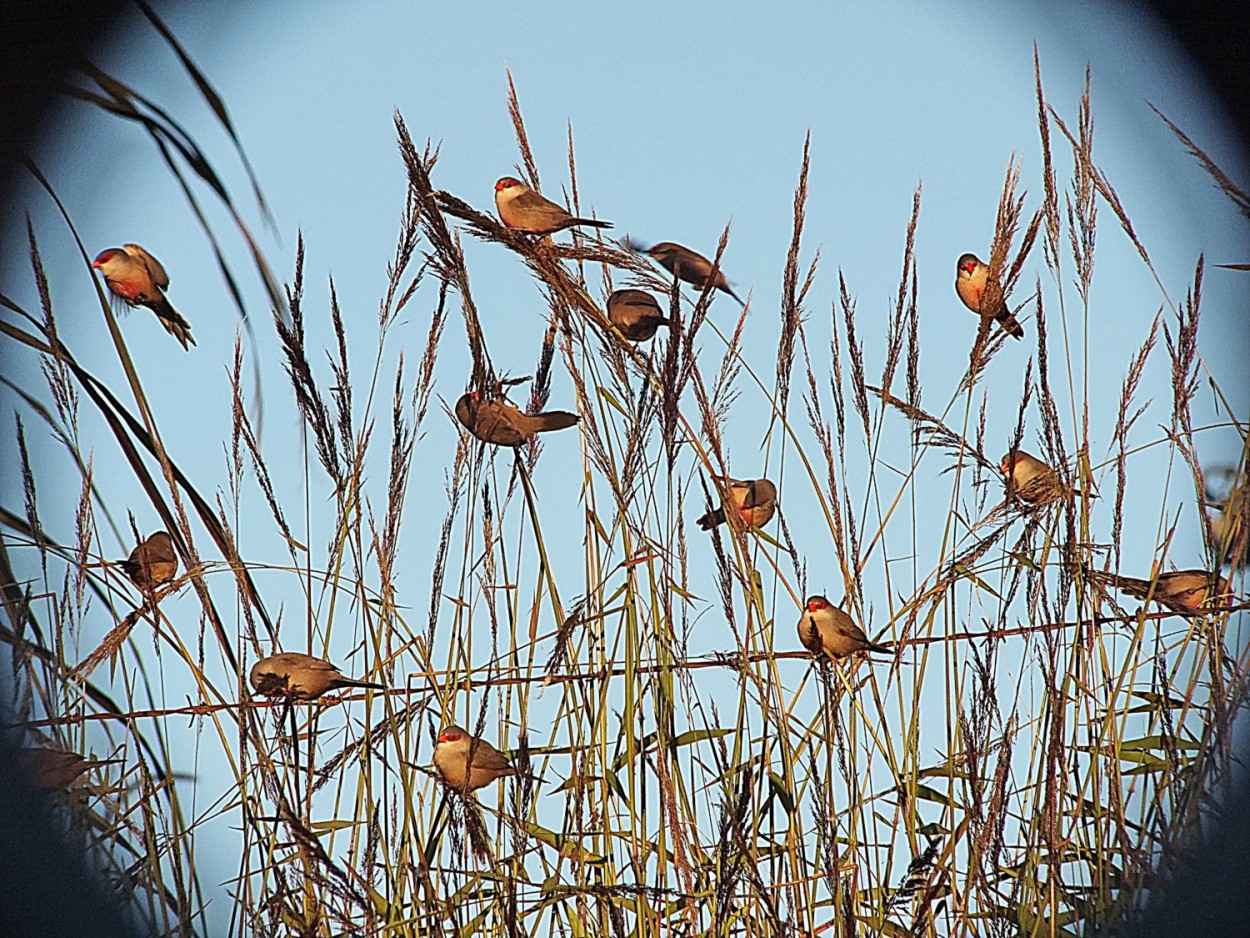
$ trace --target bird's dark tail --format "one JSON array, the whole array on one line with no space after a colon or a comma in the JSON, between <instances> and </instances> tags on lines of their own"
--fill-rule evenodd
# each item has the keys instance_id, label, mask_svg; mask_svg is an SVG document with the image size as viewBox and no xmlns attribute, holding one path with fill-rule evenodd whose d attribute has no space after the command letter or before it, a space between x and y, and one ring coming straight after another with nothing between
<instances>
[{"instance_id":1,"label":"bird's dark tail","mask_svg":"<svg viewBox=\"0 0 1250 938\"><path fill-rule=\"evenodd\" d=\"M158 318L164 328L179 341L185 350L189 350L190 345L196 345L195 341L191 334L191 325L181 314L176 311L168 301L164 301L154 304L151 308Z\"/></svg>"},{"instance_id":2,"label":"bird's dark tail","mask_svg":"<svg viewBox=\"0 0 1250 938\"><path fill-rule=\"evenodd\" d=\"M535 416L540 423L536 428L536 432L544 432L564 429L575 425L581 420L577 414L561 411L550 411Z\"/></svg>"},{"instance_id":3,"label":"bird's dark tail","mask_svg":"<svg viewBox=\"0 0 1250 938\"><path fill-rule=\"evenodd\" d=\"M1022 327L1015 317L1009 313L1005 311L996 318L1004 330L1017 339L1022 339L1025 333Z\"/></svg>"},{"instance_id":4,"label":"bird's dark tail","mask_svg":"<svg viewBox=\"0 0 1250 938\"><path fill-rule=\"evenodd\" d=\"M574 225L579 225L590 226L600 228L613 228L613 223L601 220L584 218L574 218L567 224Z\"/></svg>"},{"instance_id":5,"label":"bird's dark tail","mask_svg":"<svg viewBox=\"0 0 1250 938\"><path fill-rule=\"evenodd\" d=\"M696 521L698 525L703 531L708 531L720 524L724 523L726 519L723 508L718 508L705 514Z\"/></svg>"}]
</instances>

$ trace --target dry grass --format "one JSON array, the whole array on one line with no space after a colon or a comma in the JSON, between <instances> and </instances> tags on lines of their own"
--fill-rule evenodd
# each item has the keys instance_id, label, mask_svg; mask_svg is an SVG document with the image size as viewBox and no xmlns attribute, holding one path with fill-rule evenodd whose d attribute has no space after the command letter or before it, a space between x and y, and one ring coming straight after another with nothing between
<instances>
[{"instance_id":1,"label":"dry grass","mask_svg":"<svg viewBox=\"0 0 1250 938\"><path fill-rule=\"evenodd\" d=\"M120 896L153 933L211 933L204 903L223 894L198 873L197 854L221 848L222 821L237 835L238 874L228 885L231 934L1080 934L1134 915L1166 876L1231 778L1233 721L1245 698L1248 661L1238 607L1188 616L1118 603L1089 583L1090 570L1119 569L1127 539L1149 528L1124 507L1149 502L1157 483L1132 471L1143 450L1166 446L1200 502L1216 500L1196 454L1202 259L1179 305L1160 287L1162 312L1126 356L1119 402L1090 400L1089 367L1074 351L1091 314L1098 208L1108 206L1155 277L1125 208L1095 161L1088 81L1072 133L1045 96L1036 66L1043 197L1030 215L1018 158L1009 159L990 253L991 285L1034 326L1038 345L1020 380L1001 374L1002 329L967 329L968 368L945 402L925 398L916 256L922 199L916 187L881 361L870 361L847 272L827 286L803 248L811 150L803 143L781 294L774 374L744 344L753 304L731 320L710 287L689 295L623 243L575 232L567 245L517 232L435 183L438 149L416 147L400 115L394 119L408 194L378 307L377 349L357 360L332 282L327 289L331 349L310 348L301 238L286 291L273 290L273 328L308 444L298 488L262 442L239 343L220 400L233 419L223 477L181 466L162 435L107 302L100 306L136 407L81 368L57 322L33 222L28 235L38 313L5 298L4 339L40 362L46 387L24 388L13 438L25 481L23 510L0 514L0 561L19 722L29 739L122 759L64 806L68 829L91 847ZM475 304L462 238L494 244L527 268L548 304L525 409L571 406L554 388L570 386L583 422L546 443L564 453L564 479L538 447L495 451L464 433L442 453L425 436L449 416L432 402L510 383L491 353L492 325ZM137 595L112 568L106 529L115 506L91 462L97 438L114 443L178 546L185 573L152 596ZM250 699L242 676L279 636L285 649L349 654L349 672L391 686L296 707ZM453 719L492 740L543 783L514 779L466 798L428 769L434 729ZM844 599L871 638L895 642L894 659L814 662L799 647L794 625L809 582ZM692 531L723 476L774 478L783 493L775 526ZM1007 495L987 435L990 409L1016 417L1010 445L1037 452L1058 472L1063 496L1034 503ZM606 319L602 297L622 284L665 294L676 322L649 345L629 345ZM41 503L25 442L33 424L61 439L82 494L66 515ZM90 101L148 125L171 166L219 189L204 155L167 149L172 129L125 86L101 76ZM1229 524L1205 536L1214 559L1246 554L1245 457L1221 498ZM204 777L224 780L211 799L172 769L189 716ZM768 413L760 453L734 448L731 421L747 405ZM539 183L512 75L507 94L524 179ZM439 350L463 328L470 373L444 375ZM429 610L408 561L412 536L429 542ZM421 324L424 348L393 353L401 310ZM270 522L286 556L258 558L244 550ZM1156 563L1192 515L1159 517ZM1013 304L1038 234L1044 274ZM264 590L299 599L271 617ZM581 212L570 128L569 199ZM1244 417L1225 405L1227 423L1244 437Z\"/></svg>"}]
</instances>

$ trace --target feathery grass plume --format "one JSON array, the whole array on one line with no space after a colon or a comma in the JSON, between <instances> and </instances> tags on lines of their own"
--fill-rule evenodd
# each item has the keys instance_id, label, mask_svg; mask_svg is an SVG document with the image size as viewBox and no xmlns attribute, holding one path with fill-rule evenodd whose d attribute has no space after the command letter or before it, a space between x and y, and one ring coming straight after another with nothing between
<instances>
[{"instance_id":1,"label":"feathery grass plume","mask_svg":"<svg viewBox=\"0 0 1250 938\"><path fill-rule=\"evenodd\" d=\"M839 302L846 331L846 346L851 364L851 382L854 406L862 419L865 439L872 439L874 435L867 399L862 343L857 340L855 325L855 302L850 293L842 273L840 269L839 274ZM840 444L839 451L844 451Z\"/></svg>"},{"instance_id":2,"label":"feathery grass plume","mask_svg":"<svg viewBox=\"0 0 1250 938\"><path fill-rule=\"evenodd\" d=\"M1038 338L1038 404L1042 425L1044 449L1047 461L1059 471L1067 464L1068 458L1064 440L1064 433L1055 398L1051 388L1049 364L1048 322L1039 282L1035 310L1035 326ZM1087 437L1088 412L1082 416L1082 437Z\"/></svg>"},{"instance_id":3,"label":"feathery grass plume","mask_svg":"<svg viewBox=\"0 0 1250 938\"><path fill-rule=\"evenodd\" d=\"M554 357L556 333L556 323L552 319L544 335L538 362L531 385L531 393L525 409L526 414L535 415L545 410L551 394L551 368ZM533 434L527 442L526 467L532 471L541 452L542 445L538 434Z\"/></svg>"},{"instance_id":4,"label":"feathery grass plume","mask_svg":"<svg viewBox=\"0 0 1250 938\"><path fill-rule=\"evenodd\" d=\"M1090 103L1090 86L1091 70L1087 64L1085 75L1085 83L1078 111L1078 140L1074 145L1075 157L1073 191L1067 198L1068 234L1077 274L1077 288L1083 303L1088 305L1093 271L1097 208L1095 179L1096 171L1093 160L1093 121Z\"/></svg>"},{"instance_id":5,"label":"feathery grass plume","mask_svg":"<svg viewBox=\"0 0 1250 938\"><path fill-rule=\"evenodd\" d=\"M801 240L804 225L810 158L810 128L805 136L800 176L795 192L793 210L793 232L784 270L781 303L781 328L779 337L776 373L777 391L777 410L783 414L787 411L791 373L793 365L795 337L803 315L803 302L813 282L820 252L813 258L801 288L798 283Z\"/></svg>"},{"instance_id":6,"label":"feathery grass plume","mask_svg":"<svg viewBox=\"0 0 1250 938\"><path fill-rule=\"evenodd\" d=\"M905 322L914 312L916 304L916 293L914 245L920 207L922 186L919 182L913 196L912 212L907 227L902 267L895 307L887 322L885 362L882 372L881 387L889 393L901 353L906 329ZM910 297L908 291L909 282L911 287Z\"/></svg>"},{"instance_id":7,"label":"feathery grass plume","mask_svg":"<svg viewBox=\"0 0 1250 938\"><path fill-rule=\"evenodd\" d=\"M1150 325L1150 332L1129 365L1129 370L1120 389L1120 405L1115 417L1115 431L1111 443L1115 449L1115 503L1111 517L1111 547L1114 553L1114 568L1120 569L1120 546L1123 541L1124 519L1124 496L1128 483L1129 432L1150 406L1150 401L1140 405L1130 414L1129 409L1137 395L1146 366L1159 335L1159 326L1163 310L1159 309Z\"/></svg>"},{"instance_id":8,"label":"feathery grass plume","mask_svg":"<svg viewBox=\"0 0 1250 938\"><path fill-rule=\"evenodd\" d=\"M1142 258L1149 270L1159 279L1145 247L1140 240L1118 195L1102 171L1090 163L1088 170L1088 179L1117 217L1123 230ZM1074 157L1078 162L1082 157L1082 144L1069 130L1067 126L1052 105L1048 105L1049 114L1074 151Z\"/></svg>"},{"instance_id":9,"label":"feathery grass plume","mask_svg":"<svg viewBox=\"0 0 1250 938\"><path fill-rule=\"evenodd\" d=\"M980 446L968 441L939 418L874 386L865 386L868 391L880 397L884 404L899 411L914 425L913 435L914 445L932 446L952 452L956 457L956 463L966 457L992 473L997 467L984 453ZM949 472L953 466L942 471Z\"/></svg>"},{"instance_id":10,"label":"feathery grass plume","mask_svg":"<svg viewBox=\"0 0 1250 938\"><path fill-rule=\"evenodd\" d=\"M1198 161L1212 178L1218 188L1222 190L1242 214L1250 218L1250 195L1232 182L1211 157L1206 154L1196 143L1169 119L1152 102L1146 101L1147 105L1163 120L1184 146Z\"/></svg>"},{"instance_id":11,"label":"feathery grass plume","mask_svg":"<svg viewBox=\"0 0 1250 938\"><path fill-rule=\"evenodd\" d=\"M1042 211L1045 224L1045 233L1043 248L1045 262L1058 276L1062 266L1060 249L1061 229L1059 214L1056 176L1050 138L1049 109L1043 90L1039 52L1035 41L1033 48L1033 59L1039 131L1043 164L1043 195Z\"/></svg>"},{"instance_id":12,"label":"feathery grass plume","mask_svg":"<svg viewBox=\"0 0 1250 938\"><path fill-rule=\"evenodd\" d=\"M519 103L519 99L512 76L510 68L505 67L508 89L507 102L509 116L512 122L520 151L524 167L522 175L527 184L536 191L540 191L541 187L537 168L525 129Z\"/></svg>"},{"instance_id":13,"label":"feathery grass plume","mask_svg":"<svg viewBox=\"0 0 1250 938\"><path fill-rule=\"evenodd\" d=\"M293 283L286 287L288 316L283 317L275 307L274 322L286 359L285 369L290 379L298 407L308 427L312 432L315 448L324 469L336 488L341 487L345 479L344 456L339 450L329 407L321 396L307 358L302 303L303 291L304 244L302 234L298 236Z\"/></svg>"}]
</instances>

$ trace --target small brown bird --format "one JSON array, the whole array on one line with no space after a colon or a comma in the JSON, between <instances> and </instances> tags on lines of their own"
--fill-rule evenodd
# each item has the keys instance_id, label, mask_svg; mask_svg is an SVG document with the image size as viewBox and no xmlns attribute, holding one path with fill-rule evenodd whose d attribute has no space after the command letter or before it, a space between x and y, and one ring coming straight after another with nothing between
<instances>
[{"instance_id":1,"label":"small brown bird","mask_svg":"<svg viewBox=\"0 0 1250 938\"><path fill-rule=\"evenodd\" d=\"M475 437L485 442L503 446L520 446L537 433L564 429L576 425L580 419L578 415L562 411L550 411L535 415L525 415L514 405L502 399L485 399L477 390L461 395L455 406L455 413L460 423Z\"/></svg>"},{"instance_id":2,"label":"small brown bird","mask_svg":"<svg viewBox=\"0 0 1250 938\"><path fill-rule=\"evenodd\" d=\"M1028 503L1042 505L1053 502L1065 496L1069 490L1063 485L1055 471L1043 461L1022 450L1017 450L1008 453L1001 458L1000 469L1004 476L1008 494Z\"/></svg>"},{"instance_id":3,"label":"small brown bird","mask_svg":"<svg viewBox=\"0 0 1250 938\"><path fill-rule=\"evenodd\" d=\"M1007 308L999 285L988 281L989 267L973 254L965 253L958 259L955 286L958 296L969 309L979 315L995 319L1010 334L1019 340L1024 336L1024 330Z\"/></svg>"},{"instance_id":4,"label":"small brown bird","mask_svg":"<svg viewBox=\"0 0 1250 938\"><path fill-rule=\"evenodd\" d=\"M466 792L474 791L492 783L502 777L521 774L499 750L483 739L474 737L461 727L450 725L440 731L433 755L433 763L450 787ZM538 779L527 775L522 777Z\"/></svg>"},{"instance_id":5,"label":"small brown bird","mask_svg":"<svg viewBox=\"0 0 1250 938\"><path fill-rule=\"evenodd\" d=\"M777 490L774 484L768 479L748 480L730 480L726 494L728 502L736 512L742 523L748 526L760 527L770 521L776 511ZM698 519L697 523L702 530L709 530L726 521L725 511L723 506L708 512Z\"/></svg>"},{"instance_id":6,"label":"small brown bird","mask_svg":"<svg viewBox=\"0 0 1250 938\"><path fill-rule=\"evenodd\" d=\"M659 304L648 292L634 289L621 289L613 292L608 298L607 309L610 321L630 341L643 341L653 338L659 326L670 326L670 320L664 316Z\"/></svg>"},{"instance_id":7,"label":"small brown bird","mask_svg":"<svg viewBox=\"0 0 1250 938\"><path fill-rule=\"evenodd\" d=\"M179 567L179 561L171 535L163 530L155 533L135 547L127 559L119 562L121 569L141 589L150 590L173 579Z\"/></svg>"},{"instance_id":8,"label":"small brown bird","mask_svg":"<svg viewBox=\"0 0 1250 938\"><path fill-rule=\"evenodd\" d=\"M712 286L728 294L741 304L745 305L730 287L723 272L718 269L714 278L711 277L713 268L712 262L704 256L681 245L670 242L661 242L646 250L646 253L682 281L689 283L699 289L704 289L711 278Z\"/></svg>"},{"instance_id":9,"label":"small brown bird","mask_svg":"<svg viewBox=\"0 0 1250 938\"><path fill-rule=\"evenodd\" d=\"M814 654L824 653L833 658L839 658L863 651L883 653L893 653L890 647L870 642L863 631L846 612L832 604L823 596L813 596L806 599L805 610L798 623L798 633L802 645Z\"/></svg>"},{"instance_id":10,"label":"small brown bird","mask_svg":"<svg viewBox=\"0 0 1250 938\"><path fill-rule=\"evenodd\" d=\"M1206 570L1196 569L1162 573L1153 581L1096 572L1092 575L1096 581L1108 584L1129 595L1144 600L1149 596L1154 601L1176 612L1187 613L1215 610L1228 607L1230 603L1229 583L1226 579Z\"/></svg>"},{"instance_id":11,"label":"small brown bird","mask_svg":"<svg viewBox=\"0 0 1250 938\"><path fill-rule=\"evenodd\" d=\"M257 661L250 670L249 681L255 693L276 697L287 697L296 701L312 701L331 690L353 687L385 690L385 685L346 677L330 662L302 653L282 652Z\"/></svg>"},{"instance_id":12,"label":"small brown bird","mask_svg":"<svg viewBox=\"0 0 1250 938\"><path fill-rule=\"evenodd\" d=\"M1217 551L1222 553L1223 561L1236 569L1247 565L1250 560L1250 539L1244 540L1238 552L1238 542L1245 522L1239 501L1231 501L1220 510L1216 505L1216 511L1208 516L1208 521L1212 542Z\"/></svg>"},{"instance_id":13,"label":"small brown bird","mask_svg":"<svg viewBox=\"0 0 1250 938\"><path fill-rule=\"evenodd\" d=\"M544 235L553 233L572 226L585 225L601 228L613 227L610 222L593 219L574 217L561 206L547 199L514 177L502 177L495 183L495 199L499 217L505 226Z\"/></svg>"},{"instance_id":14,"label":"small brown bird","mask_svg":"<svg viewBox=\"0 0 1250 938\"><path fill-rule=\"evenodd\" d=\"M18 770L33 788L46 792L62 791L71 787L88 771L109 765L122 763L122 759L102 760L89 759L75 752L49 748L20 748L15 751L15 762Z\"/></svg>"},{"instance_id":15,"label":"small brown bird","mask_svg":"<svg viewBox=\"0 0 1250 938\"><path fill-rule=\"evenodd\" d=\"M163 292L169 285L169 278L160 262L138 244L129 243L120 248L108 248L98 254L91 265L102 272L108 290L130 307L143 306L154 312L165 329L179 341L186 350L194 343L189 322L173 308Z\"/></svg>"}]
</instances>

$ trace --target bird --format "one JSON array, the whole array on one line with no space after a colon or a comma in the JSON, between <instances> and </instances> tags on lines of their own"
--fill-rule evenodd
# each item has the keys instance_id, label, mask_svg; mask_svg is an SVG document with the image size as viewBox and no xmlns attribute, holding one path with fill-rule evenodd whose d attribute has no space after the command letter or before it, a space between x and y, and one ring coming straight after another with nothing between
<instances>
[{"instance_id":1,"label":"bird","mask_svg":"<svg viewBox=\"0 0 1250 938\"><path fill-rule=\"evenodd\" d=\"M185 350L195 343L189 322L173 308L163 292L169 285L169 278L159 261L138 244L128 243L119 248L108 248L100 252L93 261L92 268L101 270L109 291L130 307L143 306L155 313L164 328L179 341Z\"/></svg>"},{"instance_id":2,"label":"bird","mask_svg":"<svg viewBox=\"0 0 1250 938\"><path fill-rule=\"evenodd\" d=\"M1207 522L1212 546L1221 558L1235 570L1250 563L1250 538L1245 531L1250 518L1250 493L1241 474L1235 468L1217 467L1207 473L1206 506L1212 510L1207 513ZM1211 483L1222 476L1229 480L1226 485L1218 484L1219 492Z\"/></svg>"},{"instance_id":3,"label":"bird","mask_svg":"<svg viewBox=\"0 0 1250 938\"><path fill-rule=\"evenodd\" d=\"M171 535L165 531L158 531L135 547L126 560L119 561L119 565L125 574L141 589L150 590L173 579L179 567L179 561Z\"/></svg>"},{"instance_id":4,"label":"bird","mask_svg":"<svg viewBox=\"0 0 1250 938\"><path fill-rule=\"evenodd\" d=\"M1241 512L1240 499L1232 500L1221 508L1216 504L1216 511L1208 516L1208 522L1212 543L1217 552L1222 553L1223 561L1235 569L1245 566L1250 562L1250 541L1243 541L1240 552L1237 548L1245 520Z\"/></svg>"},{"instance_id":5,"label":"bird","mask_svg":"<svg viewBox=\"0 0 1250 938\"><path fill-rule=\"evenodd\" d=\"M735 511L741 522L748 526L760 527L770 521L776 511L777 489L769 479L747 480L737 480L729 479L726 499ZM697 523L701 529L707 531L726 521L725 509L722 505L708 512L698 519Z\"/></svg>"},{"instance_id":6,"label":"bird","mask_svg":"<svg viewBox=\"0 0 1250 938\"><path fill-rule=\"evenodd\" d=\"M806 601L804 611L798 623L798 633L802 645L814 654L824 653L832 658L839 658L863 651L883 653L893 653L890 647L870 642L863 631L846 612L830 603L824 596L811 596Z\"/></svg>"},{"instance_id":7,"label":"bird","mask_svg":"<svg viewBox=\"0 0 1250 938\"><path fill-rule=\"evenodd\" d=\"M88 771L108 765L123 763L121 759L102 760L90 759L76 752L50 748L18 748L15 752L15 763L19 771L33 788L46 792L60 791L73 787L75 782Z\"/></svg>"},{"instance_id":8,"label":"bird","mask_svg":"<svg viewBox=\"0 0 1250 938\"><path fill-rule=\"evenodd\" d=\"M1144 600L1148 597L1159 604L1179 613L1191 613L1226 608L1229 604L1229 585L1228 580L1202 568L1162 573L1153 580L1127 577L1094 571L1093 578L1098 582L1107 584L1131 596Z\"/></svg>"},{"instance_id":9,"label":"bird","mask_svg":"<svg viewBox=\"0 0 1250 938\"><path fill-rule=\"evenodd\" d=\"M613 227L610 222L573 216L558 204L547 199L514 177L507 176L499 179L495 185L495 200L498 213L503 224L507 227L544 235L550 234L572 226L585 225L601 228Z\"/></svg>"},{"instance_id":10,"label":"bird","mask_svg":"<svg viewBox=\"0 0 1250 938\"><path fill-rule=\"evenodd\" d=\"M723 272L718 269L712 279L713 264L704 256L684 246L671 242L660 242L644 251L679 279L691 284L697 288L704 289L710 278L712 286L725 292L741 304L746 305L734 292L729 285Z\"/></svg>"},{"instance_id":11,"label":"bird","mask_svg":"<svg viewBox=\"0 0 1250 938\"><path fill-rule=\"evenodd\" d=\"M643 341L653 338L659 326L671 326L670 320L664 316L661 308L655 298L645 291L633 289L621 289L613 292L608 298L607 305L609 320L630 341Z\"/></svg>"},{"instance_id":12,"label":"bird","mask_svg":"<svg viewBox=\"0 0 1250 938\"><path fill-rule=\"evenodd\" d=\"M576 425L580 419L578 415L563 411L550 411L534 415L523 414L515 405L503 399L486 399L479 391L470 391L461 396L455 406L455 413L460 423L475 437L485 442L503 446L519 446L526 442L536 433L564 429Z\"/></svg>"},{"instance_id":13,"label":"bird","mask_svg":"<svg viewBox=\"0 0 1250 938\"><path fill-rule=\"evenodd\" d=\"M344 676L331 662L307 654L292 652L281 652L259 660L251 668L249 682L255 693L275 697L284 696L297 701L314 701L328 691L351 687L385 690L385 685Z\"/></svg>"},{"instance_id":14,"label":"bird","mask_svg":"<svg viewBox=\"0 0 1250 938\"><path fill-rule=\"evenodd\" d=\"M433 764L449 786L467 793L486 786L505 776L519 776L537 780L536 776L520 774L505 755L484 739L472 736L464 729L456 725L448 725L440 731L433 755Z\"/></svg>"},{"instance_id":15,"label":"bird","mask_svg":"<svg viewBox=\"0 0 1250 938\"><path fill-rule=\"evenodd\" d=\"M1017 339L1024 337L1024 329L1007 308L1000 285L988 281L989 267L974 254L964 253L958 260L955 288L960 299L972 311L984 317L991 317L998 321L1004 330Z\"/></svg>"},{"instance_id":16,"label":"bird","mask_svg":"<svg viewBox=\"0 0 1250 938\"><path fill-rule=\"evenodd\" d=\"M1004 476L1008 494L1032 504L1047 504L1063 497L1068 491L1052 468L1043 461L1022 450L1014 450L1004 455L1000 463L1000 469Z\"/></svg>"}]
</instances>

